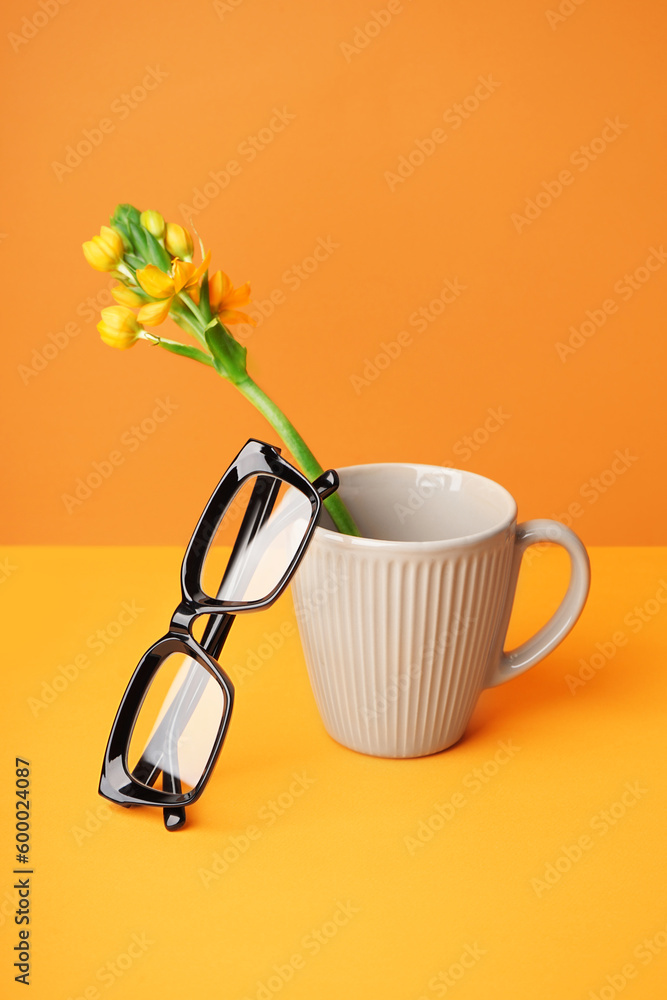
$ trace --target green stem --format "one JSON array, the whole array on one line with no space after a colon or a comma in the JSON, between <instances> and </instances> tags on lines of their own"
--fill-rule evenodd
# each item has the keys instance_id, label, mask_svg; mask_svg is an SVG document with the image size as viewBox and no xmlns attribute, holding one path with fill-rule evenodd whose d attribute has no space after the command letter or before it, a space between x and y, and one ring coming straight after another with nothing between
<instances>
[{"instance_id":1,"label":"green stem","mask_svg":"<svg viewBox=\"0 0 667 1000\"><path fill-rule=\"evenodd\" d=\"M317 478L324 470L293 425L276 405L245 372L240 379L228 377L239 390L263 415L275 429L299 464L302 470L311 481ZM323 501L335 525L341 533L360 537L360 532L339 494L335 493ZM206 322L199 308L184 291L177 296L181 303L189 308L201 327L201 332L192 325L196 337L206 346L205 336ZM203 361L203 358L196 357L193 359ZM178 324L179 318L175 315L174 318ZM180 318L181 325L185 317ZM190 351L189 356L195 357ZM208 359L204 363L209 364Z\"/></svg>"},{"instance_id":2,"label":"green stem","mask_svg":"<svg viewBox=\"0 0 667 1000\"><path fill-rule=\"evenodd\" d=\"M170 316L174 322L201 343L203 347L207 350L206 340L204 335L191 319L183 308L181 302L172 302ZM197 312L196 317L200 320L202 319Z\"/></svg>"},{"instance_id":3,"label":"green stem","mask_svg":"<svg viewBox=\"0 0 667 1000\"><path fill-rule=\"evenodd\" d=\"M159 338L144 334L144 339L150 340L153 344L178 355L187 357L213 368L215 367L213 359L209 354L194 347L175 341L164 338Z\"/></svg>"},{"instance_id":4,"label":"green stem","mask_svg":"<svg viewBox=\"0 0 667 1000\"><path fill-rule=\"evenodd\" d=\"M194 333L198 340L206 347L204 331L206 324L197 305L193 301L188 294L181 291L178 295L178 301L189 310L196 321L196 325L190 321L191 326L195 327Z\"/></svg>"},{"instance_id":5,"label":"green stem","mask_svg":"<svg viewBox=\"0 0 667 1000\"><path fill-rule=\"evenodd\" d=\"M292 424L277 406L251 378L247 375L243 380L235 383L240 392L257 408L275 429L299 464L302 470L310 480L316 479L324 470ZM347 508L336 492L323 502L340 533L359 536L359 531Z\"/></svg>"},{"instance_id":6,"label":"green stem","mask_svg":"<svg viewBox=\"0 0 667 1000\"><path fill-rule=\"evenodd\" d=\"M187 307L202 326L202 329L205 325L201 313L197 306L187 293L188 292L178 292L178 299Z\"/></svg>"}]
</instances>

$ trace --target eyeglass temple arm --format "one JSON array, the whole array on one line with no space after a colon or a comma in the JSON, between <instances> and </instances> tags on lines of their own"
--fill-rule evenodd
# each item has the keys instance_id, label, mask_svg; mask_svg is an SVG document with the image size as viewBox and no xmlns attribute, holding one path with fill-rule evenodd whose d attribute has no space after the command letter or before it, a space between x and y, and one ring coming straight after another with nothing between
<instances>
[{"instance_id":1,"label":"eyeglass temple arm","mask_svg":"<svg viewBox=\"0 0 667 1000\"><path fill-rule=\"evenodd\" d=\"M337 473L334 469L329 469L321 474L317 479L313 481L312 486L317 492L321 500L326 499L338 489L339 483L339 478Z\"/></svg>"}]
</instances>

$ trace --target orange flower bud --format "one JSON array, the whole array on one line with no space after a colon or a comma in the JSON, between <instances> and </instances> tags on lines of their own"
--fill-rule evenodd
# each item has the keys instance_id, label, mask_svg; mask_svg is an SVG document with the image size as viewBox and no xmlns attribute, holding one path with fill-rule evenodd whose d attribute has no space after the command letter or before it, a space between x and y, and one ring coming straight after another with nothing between
<instances>
[{"instance_id":1,"label":"orange flower bud","mask_svg":"<svg viewBox=\"0 0 667 1000\"><path fill-rule=\"evenodd\" d=\"M142 306L145 300L137 293L123 284L119 284L111 288L111 293L115 301L120 305L131 308L137 308Z\"/></svg>"},{"instance_id":2,"label":"orange flower bud","mask_svg":"<svg viewBox=\"0 0 667 1000\"><path fill-rule=\"evenodd\" d=\"M182 260L191 260L194 250L193 241L191 235L181 225L174 223L167 223L165 233L165 248L172 256L177 257Z\"/></svg>"},{"instance_id":3,"label":"orange flower bud","mask_svg":"<svg viewBox=\"0 0 667 1000\"><path fill-rule=\"evenodd\" d=\"M109 227L101 226L100 236L94 236L91 241L84 242L82 249L88 263L97 270L107 272L115 270L117 266L123 259L124 249L123 241L119 233Z\"/></svg>"},{"instance_id":4,"label":"orange flower bud","mask_svg":"<svg viewBox=\"0 0 667 1000\"><path fill-rule=\"evenodd\" d=\"M101 310L101 321L97 324L97 328L104 343L112 347L123 350L130 348L136 341L142 332L142 328L131 309L121 305L106 307Z\"/></svg>"},{"instance_id":5,"label":"orange flower bud","mask_svg":"<svg viewBox=\"0 0 667 1000\"><path fill-rule=\"evenodd\" d=\"M151 233L158 240L163 237L165 230L165 221L163 217L158 211L148 210L141 213L140 218L141 225Z\"/></svg>"}]
</instances>

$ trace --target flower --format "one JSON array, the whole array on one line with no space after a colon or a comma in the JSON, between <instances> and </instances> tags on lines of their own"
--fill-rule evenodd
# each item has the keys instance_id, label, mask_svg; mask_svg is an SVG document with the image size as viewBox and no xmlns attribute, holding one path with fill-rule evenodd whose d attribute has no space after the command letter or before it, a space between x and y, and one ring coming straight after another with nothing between
<instances>
[{"instance_id":1,"label":"flower","mask_svg":"<svg viewBox=\"0 0 667 1000\"><path fill-rule=\"evenodd\" d=\"M253 319L240 310L250 302L250 286L247 282L235 289L226 272L218 271L209 276L210 253L204 253L201 239L190 222L204 258L198 266L193 262L194 248L192 236L182 225L166 222L159 212L151 210L141 212L132 204L118 204L111 218L109 227L101 227L100 235L83 244L83 251L87 261L98 270L112 273L116 283L111 290L116 304L102 309L98 330L104 344L124 351L141 339L178 356L185 357L207 366L232 384L253 403L279 434L310 480L315 480L322 475L322 468L292 424L254 380L247 370L247 349L225 326L237 323L256 325ZM324 499L336 527L343 533L358 536L359 531L342 501L335 494ZM198 342L199 346L159 337L146 328L159 325L170 315L176 324Z\"/></svg>"},{"instance_id":2,"label":"flower","mask_svg":"<svg viewBox=\"0 0 667 1000\"><path fill-rule=\"evenodd\" d=\"M235 290L231 280L223 271L217 271L209 278L209 299L212 313L218 316L222 324L247 323L254 326L257 322L246 314L237 310L236 306L246 306L250 300L250 286L248 281Z\"/></svg>"},{"instance_id":3,"label":"flower","mask_svg":"<svg viewBox=\"0 0 667 1000\"><path fill-rule=\"evenodd\" d=\"M158 211L148 210L141 213L140 218L140 224L158 240L163 237L165 230L165 221L163 217Z\"/></svg>"},{"instance_id":4,"label":"flower","mask_svg":"<svg viewBox=\"0 0 667 1000\"><path fill-rule=\"evenodd\" d=\"M136 277L142 289L152 298L158 301L143 305L139 311L138 318L141 323L150 326L160 325L168 316L173 298L184 291L196 302L198 298L198 282L208 267L210 256L210 250L200 265L180 260L173 260L170 273L166 274L153 264L136 271Z\"/></svg>"},{"instance_id":5,"label":"flower","mask_svg":"<svg viewBox=\"0 0 667 1000\"><path fill-rule=\"evenodd\" d=\"M183 260L190 261L193 255L194 249L193 240L189 233L181 225L174 223L167 223L165 231L165 249L173 256Z\"/></svg>"},{"instance_id":6,"label":"flower","mask_svg":"<svg viewBox=\"0 0 667 1000\"><path fill-rule=\"evenodd\" d=\"M131 309L121 305L106 307L101 310L102 320L96 325L104 344L123 350L130 348L136 341L142 332L142 328Z\"/></svg>"},{"instance_id":7,"label":"flower","mask_svg":"<svg viewBox=\"0 0 667 1000\"><path fill-rule=\"evenodd\" d=\"M107 226L101 226L100 236L94 236L91 241L85 242L82 247L84 255L89 264L97 270L106 272L115 270L123 258L124 248L123 240L119 233Z\"/></svg>"},{"instance_id":8,"label":"flower","mask_svg":"<svg viewBox=\"0 0 667 1000\"><path fill-rule=\"evenodd\" d=\"M111 288L111 293L116 302L123 306L134 308L142 306L145 301L138 293L122 284L118 284Z\"/></svg>"}]
</instances>

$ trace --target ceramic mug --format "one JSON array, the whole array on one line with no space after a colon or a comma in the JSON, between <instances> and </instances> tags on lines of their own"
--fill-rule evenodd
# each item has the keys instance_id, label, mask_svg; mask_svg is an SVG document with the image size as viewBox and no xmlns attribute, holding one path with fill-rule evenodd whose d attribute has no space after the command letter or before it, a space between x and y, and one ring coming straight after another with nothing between
<instances>
[{"instance_id":1,"label":"ceramic mug","mask_svg":"<svg viewBox=\"0 0 667 1000\"><path fill-rule=\"evenodd\" d=\"M519 675L551 652L572 629L586 602L590 579L589 559L581 541L572 531L554 520L532 520L516 525L517 503L503 487L481 475L454 469L412 464L380 464L339 468L340 493L355 519L363 537L346 536L319 525L292 585L298 623L313 692L326 729L341 744L367 754L391 757L414 757L438 752L456 743L462 737L481 691ZM522 556L529 545L546 541L561 544L570 555L571 573L567 592L555 614L532 638L510 652L503 650Z\"/></svg>"}]
</instances>

